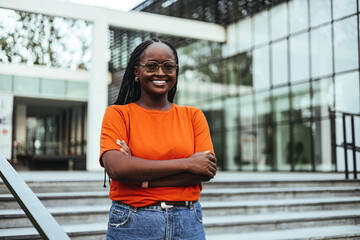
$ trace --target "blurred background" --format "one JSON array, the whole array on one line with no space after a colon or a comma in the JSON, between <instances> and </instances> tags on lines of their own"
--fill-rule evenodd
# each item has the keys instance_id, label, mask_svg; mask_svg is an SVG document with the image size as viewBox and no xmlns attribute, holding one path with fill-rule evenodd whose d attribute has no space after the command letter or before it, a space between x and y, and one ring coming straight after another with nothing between
<instances>
[{"instance_id":1,"label":"blurred background","mask_svg":"<svg viewBox=\"0 0 360 240\"><path fill-rule=\"evenodd\" d=\"M102 116L106 107L115 101L121 84L123 73L132 50L146 38L157 37L171 41L178 49L180 68L175 104L200 107L207 117L220 169L226 171L287 171L338 172L344 170L344 158L349 157L349 169L353 168L353 158L357 156L357 165L360 166L360 152L351 153L360 140L359 31L359 0L211 0L157 0L135 1L53 1L40 1L5 0L0 5L0 150L20 170L39 170L43 169L62 170L98 170L98 139ZM192 30L192 23L184 19L212 24L203 28L203 32ZM139 22L122 20L121 15L127 17L131 12ZM211 26L224 30L224 41L219 34ZM179 26L166 24L175 19L184 25ZM346 149L348 140L352 142L353 149ZM353 126L349 116L353 116Z\"/></svg>"}]
</instances>

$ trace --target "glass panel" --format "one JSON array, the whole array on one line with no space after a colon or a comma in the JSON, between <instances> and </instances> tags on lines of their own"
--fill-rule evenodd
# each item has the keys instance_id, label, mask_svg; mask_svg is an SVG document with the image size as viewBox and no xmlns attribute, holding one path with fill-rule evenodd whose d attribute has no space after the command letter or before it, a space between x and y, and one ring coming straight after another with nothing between
<instances>
[{"instance_id":1,"label":"glass panel","mask_svg":"<svg viewBox=\"0 0 360 240\"><path fill-rule=\"evenodd\" d=\"M308 28L308 8L307 0L293 0L288 2L289 9L290 23L290 32L293 33Z\"/></svg>"},{"instance_id":2,"label":"glass panel","mask_svg":"<svg viewBox=\"0 0 360 240\"><path fill-rule=\"evenodd\" d=\"M12 76L8 75L4 75L0 74L0 91L10 91L8 92L12 91Z\"/></svg>"},{"instance_id":3,"label":"glass panel","mask_svg":"<svg viewBox=\"0 0 360 240\"><path fill-rule=\"evenodd\" d=\"M287 41L285 40L283 41L277 42L272 45L272 82L273 86L275 86L281 84L287 83L288 79L288 72L287 45Z\"/></svg>"},{"instance_id":4,"label":"glass panel","mask_svg":"<svg viewBox=\"0 0 360 240\"><path fill-rule=\"evenodd\" d=\"M312 76L313 78L333 73L332 72L332 58L331 29L331 25L327 25L327 26L316 29L311 32L311 36L312 66Z\"/></svg>"},{"instance_id":5,"label":"glass panel","mask_svg":"<svg viewBox=\"0 0 360 240\"><path fill-rule=\"evenodd\" d=\"M274 139L273 143L274 143L273 151L274 156L273 157L275 161L275 170L280 170L288 171L291 169L290 158L290 129L289 125L278 125L274 127Z\"/></svg>"},{"instance_id":6,"label":"glass panel","mask_svg":"<svg viewBox=\"0 0 360 240\"><path fill-rule=\"evenodd\" d=\"M246 19L239 21L237 25L237 34L238 32L237 38L239 42L239 51L241 52L249 50L251 47L252 40L251 38L252 34L251 27L251 18L246 18Z\"/></svg>"},{"instance_id":7,"label":"glass panel","mask_svg":"<svg viewBox=\"0 0 360 240\"><path fill-rule=\"evenodd\" d=\"M357 31L354 30L357 28L357 16L354 16L341 21L335 22L334 25L334 32L335 66L335 72L344 71L352 69L358 69L358 53L357 55L358 48L358 44Z\"/></svg>"},{"instance_id":8,"label":"glass panel","mask_svg":"<svg viewBox=\"0 0 360 240\"><path fill-rule=\"evenodd\" d=\"M271 8L270 12L271 18L271 40L277 39L283 37L287 35L287 8L286 3L283 3L279 5L272 8Z\"/></svg>"},{"instance_id":9,"label":"glass panel","mask_svg":"<svg viewBox=\"0 0 360 240\"><path fill-rule=\"evenodd\" d=\"M295 166L295 170L310 170L312 169L311 158L311 125L308 121L303 123L295 124L293 126L293 131L294 143L292 147L293 149L293 154Z\"/></svg>"},{"instance_id":10,"label":"glass panel","mask_svg":"<svg viewBox=\"0 0 360 240\"><path fill-rule=\"evenodd\" d=\"M289 102L289 87L284 87L280 88L276 88L272 91L273 97L272 95L274 111L273 118L275 122L285 121L289 120L290 103Z\"/></svg>"},{"instance_id":11,"label":"glass panel","mask_svg":"<svg viewBox=\"0 0 360 240\"><path fill-rule=\"evenodd\" d=\"M333 15L334 19L336 19L349 15L354 14L356 11L356 4L357 6L356 0L333 0Z\"/></svg>"},{"instance_id":12,"label":"glass panel","mask_svg":"<svg viewBox=\"0 0 360 240\"><path fill-rule=\"evenodd\" d=\"M346 74L335 76L335 111L341 111L353 113L359 113L360 109L359 84L359 72L357 71Z\"/></svg>"},{"instance_id":13,"label":"glass panel","mask_svg":"<svg viewBox=\"0 0 360 240\"><path fill-rule=\"evenodd\" d=\"M67 97L75 98L80 99L87 99L88 93L88 83L84 82L79 82L69 81L67 85Z\"/></svg>"},{"instance_id":14,"label":"glass panel","mask_svg":"<svg viewBox=\"0 0 360 240\"><path fill-rule=\"evenodd\" d=\"M240 156L239 143L240 135L238 131L227 131L226 134L226 156L225 169L228 170L237 170L240 165Z\"/></svg>"},{"instance_id":15,"label":"glass panel","mask_svg":"<svg viewBox=\"0 0 360 240\"><path fill-rule=\"evenodd\" d=\"M41 84L41 89L42 95L51 96L65 96L65 82L61 80L46 79L42 79Z\"/></svg>"},{"instance_id":16,"label":"glass panel","mask_svg":"<svg viewBox=\"0 0 360 240\"><path fill-rule=\"evenodd\" d=\"M240 96L240 116L241 120L240 121L242 126L245 125L252 125L253 123L254 114L253 103L253 95L251 94L248 95Z\"/></svg>"},{"instance_id":17,"label":"glass panel","mask_svg":"<svg viewBox=\"0 0 360 240\"><path fill-rule=\"evenodd\" d=\"M317 0L315 1L308 1L310 2L311 26L315 26L326 22L330 22L331 20L331 0Z\"/></svg>"},{"instance_id":18,"label":"glass panel","mask_svg":"<svg viewBox=\"0 0 360 240\"><path fill-rule=\"evenodd\" d=\"M332 79L330 78L325 78L327 79L322 79L318 81L313 81L312 83L312 87L313 95L312 93L313 116L316 117L322 117L329 116L329 110L333 109L334 104L334 100L333 95L334 94L333 87Z\"/></svg>"},{"instance_id":19,"label":"glass panel","mask_svg":"<svg viewBox=\"0 0 360 240\"><path fill-rule=\"evenodd\" d=\"M311 117L310 106L310 96L309 83L305 83L298 85L292 86L292 95L293 115L293 119L300 119L309 118Z\"/></svg>"},{"instance_id":20,"label":"glass panel","mask_svg":"<svg viewBox=\"0 0 360 240\"><path fill-rule=\"evenodd\" d=\"M249 52L246 52L239 55L239 60L238 64L239 66L239 70L240 84L242 87L249 86L248 89L253 85L252 78L252 58L250 50Z\"/></svg>"},{"instance_id":21,"label":"glass panel","mask_svg":"<svg viewBox=\"0 0 360 240\"><path fill-rule=\"evenodd\" d=\"M23 77L19 76L15 76L14 79L14 92L17 93L30 95L33 94L39 94L40 80L37 78Z\"/></svg>"},{"instance_id":22,"label":"glass panel","mask_svg":"<svg viewBox=\"0 0 360 240\"><path fill-rule=\"evenodd\" d=\"M269 38L268 29L268 11L264 11L262 12L257 14L252 18L254 22L254 39L255 45L257 45L263 43L268 42Z\"/></svg>"},{"instance_id":23,"label":"glass panel","mask_svg":"<svg viewBox=\"0 0 360 240\"><path fill-rule=\"evenodd\" d=\"M334 171L335 169L335 165L332 161L331 148L332 148L331 143L331 127L330 120L326 119L326 120L319 121L315 121L313 124L313 129L312 133L313 135L314 151L315 165L316 171Z\"/></svg>"},{"instance_id":24,"label":"glass panel","mask_svg":"<svg viewBox=\"0 0 360 240\"><path fill-rule=\"evenodd\" d=\"M308 34L306 31L306 33L292 37L290 39L290 65L291 81L294 82L300 80L304 80L309 78L309 51L308 38Z\"/></svg>"},{"instance_id":25,"label":"glass panel","mask_svg":"<svg viewBox=\"0 0 360 240\"><path fill-rule=\"evenodd\" d=\"M260 89L265 89L270 88L270 83L269 74L270 76L269 67L269 48L270 47L267 46L255 49L254 48L253 55L253 82L253 86L255 90Z\"/></svg>"},{"instance_id":26,"label":"glass panel","mask_svg":"<svg viewBox=\"0 0 360 240\"><path fill-rule=\"evenodd\" d=\"M227 129L231 129L236 128L239 124L239 116L238 107L237 100L238 102L238 97L227 97L225 100L225 128Z\"/></svg>"},{"instance_id":27,"label":"glass panel","mask_svg":"<svg viewBox=\"0 0 360 240\"><path fill-rule=\"evenodd\" d=\"M254 155L255 143L256 139L255 138L256 134L254 130L250 127L251 128L244 128L241 132L241 143L240 141L241 147L241 169L244 170L253 170L254 168Z\"/></svg>"},{"instance_id":28,"label":"glass panel","mask_svg":"<svg viewBox=\"0 0 360 240\"><path fill-rule=\"evenodd\" d=\"M271 116L270 97L270 92L268 91L264 92L263 92L255 94L256 106L256 122L257 124L262 123L267 123L271 121Z\"/></svg>"},{"instance_id":29,"label":"glass panel","mask_svg":"<svg viewBox=\"0 0 360 240\"><path fill-rule=\"evenodd\" d=\"M224 147L224 134L221 132L214 132L216 133L212 133L211 136L214 148L215 154L217 159L217 163L218 171L222 170L226 170L225 167Z\"/></svg>"},{"instance_id":30,"label":"glass panel","mask_svg":"<svg viewBox=\"0 0 360 240\"><path fill-rule=\"evenodd\" d=\"M256 142L257 140L256 149L257 169L258 170L262 171L271 170L271 165L272 158L271 160L272 154L272 138L271 134L270 127L264 127L262 128L257 128L256 133Z\"/></svg>"}]
</instances>

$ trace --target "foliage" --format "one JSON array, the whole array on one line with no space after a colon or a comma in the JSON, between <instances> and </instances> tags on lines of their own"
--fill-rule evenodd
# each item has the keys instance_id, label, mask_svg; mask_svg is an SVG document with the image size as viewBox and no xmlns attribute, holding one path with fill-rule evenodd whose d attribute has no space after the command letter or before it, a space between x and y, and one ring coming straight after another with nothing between
<instances>
[{"instance_id":1,"label":"foliage","mask_svg":"<svg viewBox=\"0 0 360 240\"><path fill-rule=\"evenodd\" d=\"M0 62L9 63L24 63L30 65L34 64L41 65L45 65L51 67L58 67L76 69L89 69L91 55L90 50L92 29L92 25L82 20L67 19L39 14L0 9Z\"/></svg>"}]
</instances>

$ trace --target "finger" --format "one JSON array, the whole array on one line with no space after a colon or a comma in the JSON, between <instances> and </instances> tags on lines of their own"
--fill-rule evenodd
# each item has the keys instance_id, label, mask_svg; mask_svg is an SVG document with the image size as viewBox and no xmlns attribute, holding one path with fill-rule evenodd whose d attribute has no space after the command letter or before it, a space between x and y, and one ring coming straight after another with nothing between
<instances>
[{"instance_id":1,"label":"finger","mask_svg":"<svg viewBox=\"0 0 360 240\"><path fill-rule=\"evenodd\" d=\"M122 148L120 148L120 151L126 155L129 156L130 154Z\"/></svg>"},{"instance_id":2,"label":"finger","mask_svg":"<svg viewBox=\"0 0 360 240\"><path fill-rule=\"evenodd\" d=\"M203 151L200 153L209 154L210 152L210 150L206 150L208 151Z\"/></svg>"}]
</instances>

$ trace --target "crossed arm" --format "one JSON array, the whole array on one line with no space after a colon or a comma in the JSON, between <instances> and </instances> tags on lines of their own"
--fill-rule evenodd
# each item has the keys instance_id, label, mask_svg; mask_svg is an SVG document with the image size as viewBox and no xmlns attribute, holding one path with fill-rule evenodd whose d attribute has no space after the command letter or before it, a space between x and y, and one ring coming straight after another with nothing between
<instances>
[{"instance_id":1,"label":"crossed arm","mask_svg":"<svg viewBox=\"0 0 360 240\"><path fill-rule=\"evenodd\" d=\"M110 177L115 180L134 184L140 186L143 181L148 181L148 187L179 187L197 184L204 181L208 181L214 177L217 169L216 164L216 157L208 151L198 152L187 158L166 160L156 161L139 158L132 156L131 151L125 142L117 140L117 144L121 147L121 151L113 150L105 152L102 157L103 163L106 170Z\"/></svg>"}]
</instances>

